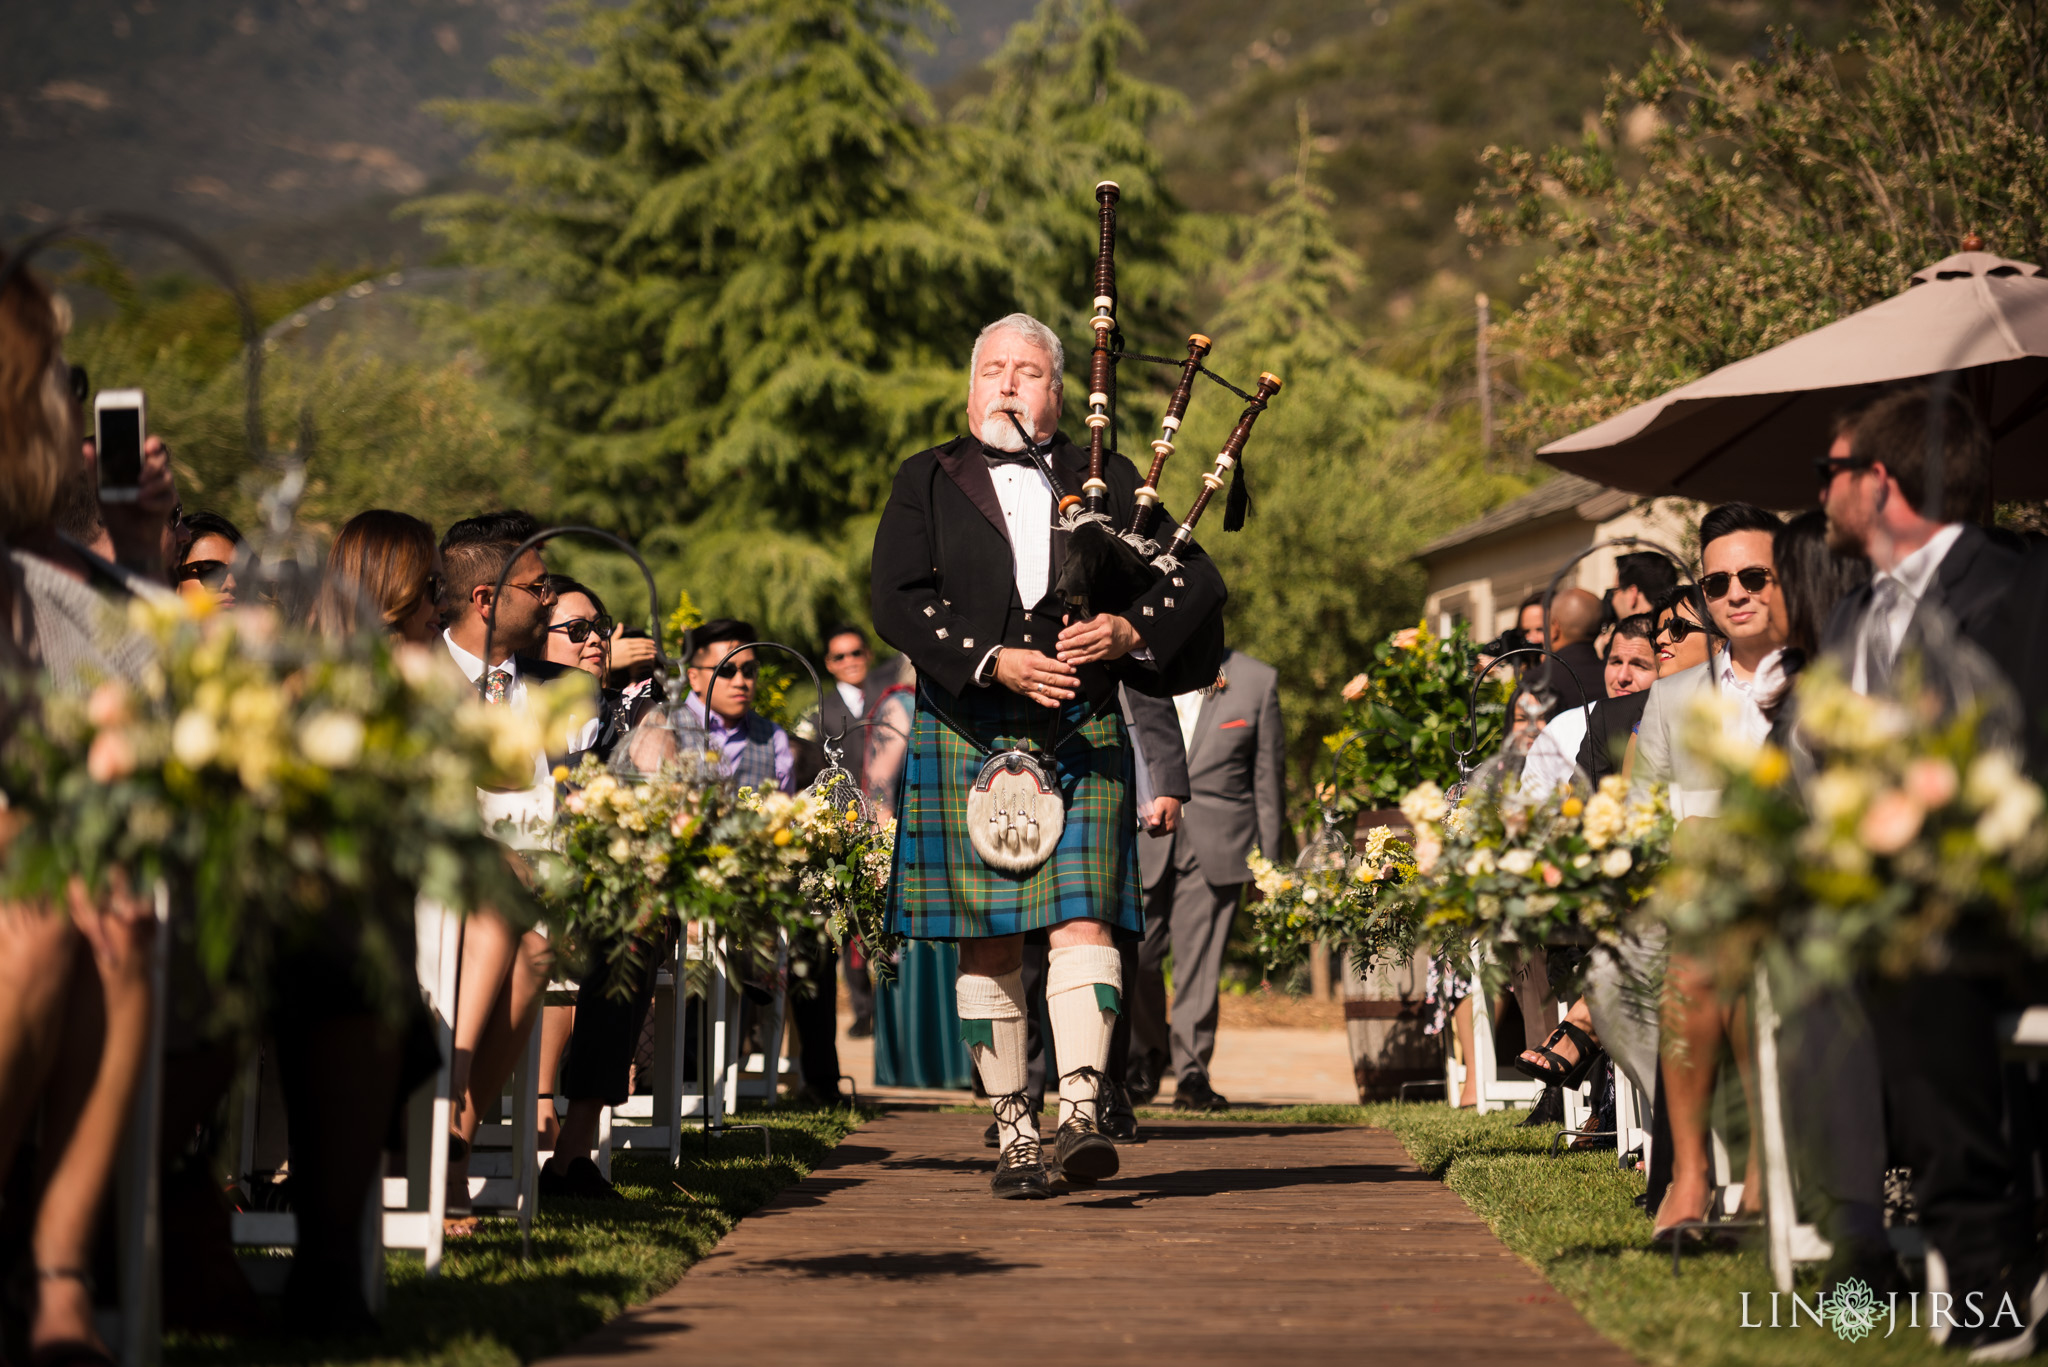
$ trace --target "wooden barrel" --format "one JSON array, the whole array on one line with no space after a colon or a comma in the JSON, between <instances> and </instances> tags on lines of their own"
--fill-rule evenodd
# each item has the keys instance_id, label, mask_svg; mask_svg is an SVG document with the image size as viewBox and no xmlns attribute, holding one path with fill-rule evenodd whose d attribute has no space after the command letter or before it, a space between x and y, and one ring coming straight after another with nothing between
<instances>
[{"instance_id":1,"label":"wooden barrel","mask_svg":"<svg viewBox=\"0 0 2048 1367\"><path fill-rule=\"evenodd\" d=\"M1420 951L1400 965L1376 964L1368 975L1360 975L1347 956L1342 966L1344 1017L1360 1102L1397 1099L1402 1083L1440 1081L1444 1078L1443 1037L1423 1034L1431 1013L1424 999L1427 985L1428 955ZM1409 825L1397 808L1361 813L1356 831L1359 842L1374 826L1387 825L1406 831Z\"/></svg>"}]
</instances>

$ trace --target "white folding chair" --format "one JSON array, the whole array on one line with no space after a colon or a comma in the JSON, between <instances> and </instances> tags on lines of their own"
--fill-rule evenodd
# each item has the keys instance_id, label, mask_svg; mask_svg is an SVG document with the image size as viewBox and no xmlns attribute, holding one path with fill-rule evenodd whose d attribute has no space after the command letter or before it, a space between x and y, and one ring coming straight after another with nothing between
<instances>
[{"instance_id":1,"label":"white folding chair","mask_svg":"<svg viewBox=\"0 0 2048 1367\"><path fill-rule=\"evenodd\" d=\"M672 1169L680 1162L684 1117L703 1116L722 1090L723 1069L716 1069L713 1086L707 1087L700 1081L694 1093L686 1080L689 964L694 961L706 966L699 973L709 977L710 1014L722 1016L727 985L700 944L691 947L687 934L680 936L669 959L657 967L653 999L654 1048L653 1085L650 1092L632 1095L622 1104L606 1108L599 1121L597 1163L603 1177L612 1178L612 1158L615 1151L665 1151Z\"/></svg>"},{"instance_id":2,"label":"white folding chair","mask_svg":"<svg viewBox=\"0 0 2048 1367\"><path fill-rule=\"evenodd\" d=\"M479 1124L471 1146L469 1177L472 1209L513 1213L520 1225L523 1249L529 1248L532 1223L537 1203L538 1169L538 1097L541 1043L537 1021L512 1073L506 1092L499 1097L497 1119Z\"/></svg>"},{"instance_id":3,"label":"white folding chair","mask_svg":"<svg viewBox=\"0 0 2048 1367\"><path fill-rule=\"evenodd\" d=\"M462 923L459 915L438 904L422 901L416 907L418 979L433 1020L442 1063L430 1080L420 1086L408 1101L406 1177L384 1179L382 1232L384 1247L420 1249L428 1278L438 1277L443 1253L449 1139L453 1111L452 1068L455 1003L458 987Z\"/></svg>"},{"instance_id":4,"label":"white folding chair","mask_svg":"<svg viewBox=\"0 0 2048 1367\"><path fill-rule=\"evenodd\" d=\"M406 1177L385 1177L372 1190L364 1215L364 1295L372 1311L382 1307L386 1286L383 1253L392 1247L420 1250L428 1277L438 1277L442 1263L452 1097L453 1020L458 986L462 917L438 904L423 901L416 905L416 970L422 994L433 1017L442 1063L408 1100ZM261 1049L250 1059L241 1089L237 1178L253 1185L264 1075ZM297 1244L297 1220L292 1212L238 1211L231 1218L231 1241L239 1247L292 1248ZM289 1266L274 1258L243 1259L243 1268L259 1291L276 1292Z\"/></svg>"},{"instance_id":5,"label":"white folding chair","mask_svg":"<svg viewBox=\"0 0 2048 1367\"><path fill-rule=\"evenodd\" d=\"M1473 1059L1467 1063L1474 1073L1478 1115L1519 1106L1533 1106L1544 1090L1540 1081L1502 1074L1497 1066L1494 1027L1488 994L1483 988L1471 994L1473 1005ZM1484 952L1475 945L1475 956Z\"/></svg>"}]
</instances>

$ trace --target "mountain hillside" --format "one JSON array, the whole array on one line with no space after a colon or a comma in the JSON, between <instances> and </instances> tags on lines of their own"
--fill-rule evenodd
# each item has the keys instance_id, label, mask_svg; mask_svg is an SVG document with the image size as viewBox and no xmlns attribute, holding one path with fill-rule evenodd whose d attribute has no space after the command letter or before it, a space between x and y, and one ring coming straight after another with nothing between
<instances>
[{"instance_id":1,"label":"mountain hillside","mask_svg":"<svg viewBox=\"0 0 2048 1367\"><path fill-rule=\"evenodd\" d=\"M505 93L488 64L514 46L514 34L547 26L552 0L65 0L20 0L0 6L0 240L10 239L63 211L85 205L162 210L227 243L250 274L277 275L329 263L425 258L438 249L410 221L390 218L398 204L461 173L467 138L421 107L429 99ZM980 61L1029 8L1028 0L964 0L952 28L934 34L935 53L915 60L922 75L936 82Z\"/></svg>"}]
</instances>

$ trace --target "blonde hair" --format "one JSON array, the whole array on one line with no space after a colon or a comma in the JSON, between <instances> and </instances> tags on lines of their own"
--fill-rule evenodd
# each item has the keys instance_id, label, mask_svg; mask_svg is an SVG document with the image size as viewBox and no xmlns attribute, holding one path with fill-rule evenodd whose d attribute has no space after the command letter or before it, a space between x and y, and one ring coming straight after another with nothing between
<instances>
[{"instance_id":1,"label":"blonde hair","mask_svg":"<svg viewBox=\"0 0 2048 1367\"><path fill-rule=\"evenodd\" d=\"M0 535L14 536L50 523L67 480L82 477L83 464L75 406L66 376L59 367L62 340L70 325L69 309L26 270L17 270L0 289Z\"/></svg>"}]
</instances>

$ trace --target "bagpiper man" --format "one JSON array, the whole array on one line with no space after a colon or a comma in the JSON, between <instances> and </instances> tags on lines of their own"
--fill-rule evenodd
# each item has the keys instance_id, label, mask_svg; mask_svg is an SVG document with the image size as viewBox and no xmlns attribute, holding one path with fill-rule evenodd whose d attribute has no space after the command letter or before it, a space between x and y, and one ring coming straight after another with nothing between
<instances>
[{"instance_id":1,"label":"bagpiper man","mask_svg":"<svg viewBox=\"0 0 2048 1367\"><path fill-rule=\"evenodd\" d=\"M903 775L887 924L908 937L958 942L957 1014L998 1123L1000 1157L991 1188L997 1198L1043 1198L1054 1190L1026 1093L1026 1001L1020 968L1026 936L1049 940L1046 998L1060 1075L1054 1169L1069 1186L1091 1183L1118 1171L1117 1149L1098 1130L1098 1096L1122 989L1116 938L1143 934L1134 813L1134 753L1116 700L1119 682L1148 694L1172 693L1179 663L1213 673L1221 639L1222 576L1193 544L1124 611L1074 621L1054 591L1067 537L1059 516L1060 492L1078 490L1089 475L1089 454L1056 430L1062 404L1063 346L1044 323L1019 312L986 326L972 350L966 436L910 457L899 470L878 528L872 563L872 611L879 633L914 662L919 680L914 727ZM1115 455L1104 468L1113 525L1131 521L1139 479L1131 461Z\"/></svg>"}]
</instances>

